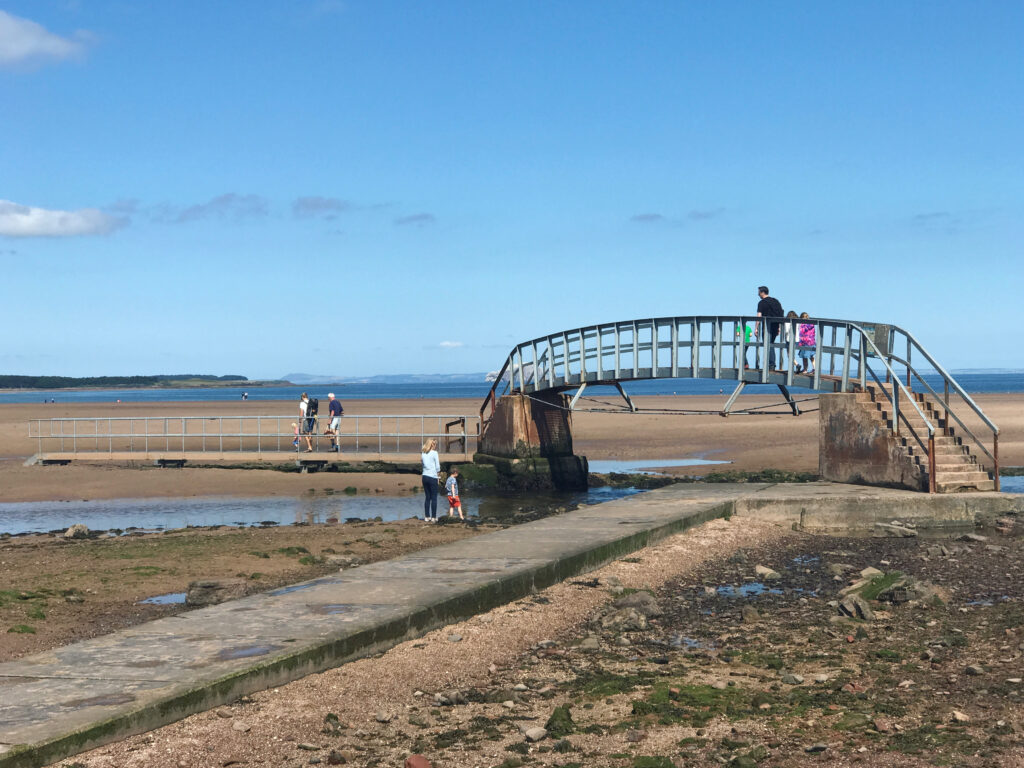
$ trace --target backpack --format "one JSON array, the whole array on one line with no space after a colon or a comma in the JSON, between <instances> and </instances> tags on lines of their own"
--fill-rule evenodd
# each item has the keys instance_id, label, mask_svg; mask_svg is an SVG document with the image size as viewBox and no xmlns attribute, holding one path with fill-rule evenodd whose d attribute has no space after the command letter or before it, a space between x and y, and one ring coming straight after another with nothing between
<instances>
[{"instance_id":1,"label":"backpack","mask_svg":"<svg viewBox=\"0 0 1024 768\"><path fill-rule=\"evenodd\" d=\"M319 402L317 398L313 398L309 400L306 413L307 417L315 417L318 413L318 408Z\"/></svg>"}]
</instances>

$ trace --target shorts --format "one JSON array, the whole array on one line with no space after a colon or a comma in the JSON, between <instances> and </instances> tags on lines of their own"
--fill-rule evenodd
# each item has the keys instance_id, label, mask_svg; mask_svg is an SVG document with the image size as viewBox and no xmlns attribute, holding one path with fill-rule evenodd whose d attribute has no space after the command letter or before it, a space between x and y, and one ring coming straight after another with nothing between
<instances>
[{"instance_id":1,"label":"shorts","mask_svg":"<svg viewBox=\"0 0 1024 768\"><path fill-rule=\"evenodd\" d=\"M315 417L311 417L303 420L302 423L302 434L313 434L315 427Z\"/></svg>"},{"instance_id":2,"label":"shorts","mask_svg":"<svg viewBox=\"0 0 1024 768\"><path fill-rule=\"evenodd\" d=\"M450 496L449 494L448 498L449 506L455 508L461 508L461 502L459 496Z\"/></svg>"},{"instance_id":3,"label":"shorts","mask_svg":"<svg viewBox=\"0 0 1024 768\"><path fill-rule=\"evenodd\" d=\"M340 424L340 416L334 416L331 420L329 427L330 430L336 433Z\"/></svg>"},{"instance_id":4,"label":"shorts","mask_svg":"<svg viewBox=\"0 0 1024 768\"><path fill-rule=\"evenodd\" d=\"M812 347L799 347L799 357L802 359L812 359L814 356L815 349Z\"/></svg>"}]
</instances>

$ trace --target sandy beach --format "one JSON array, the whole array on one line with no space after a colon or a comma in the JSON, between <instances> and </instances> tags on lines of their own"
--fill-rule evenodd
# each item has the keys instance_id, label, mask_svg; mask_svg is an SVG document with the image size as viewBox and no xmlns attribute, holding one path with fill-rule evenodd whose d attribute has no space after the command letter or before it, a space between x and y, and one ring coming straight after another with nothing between
<instances>
[{"instance_id":1,"label":"sandy beach","mask_svg":"<svg viewBox=\"0 0 1024 768\"><path fill-rule=\"evenodd\" d=\"M163 470L141 463L132 468L101 463L76 462L68 466L22 466L38 447L28 436L29 418L136 416L267 416L289 414L295 409L292 402L250 401L242 402L91 403L71 404L0 404L0 502L177 496L240 495L255 496L296 495L312 488L319 490L336 486L341 475L302 475L263 470L198 469ZM730 468L754 471L767 468L816 472L818 419L816 411L794 417L779 406L767 415L666 415L577 412L573 424L576 452L591 459L652 460L699 458L731 462ZM1001 429L999 449L1002 466L1024 466L1024 394L977 395L976 402ZM475 400L408 399L345 401L346 416L382 414L477 414L480 404ZM718 411L727 399L723 396L664 396L635 398L639 408ZM344 474L344 483L365 492L397 495L408 491L407 477L387 474ZM745 407L770 406L779 399L750 395L739 402ZM702 474L714 465L679 468L682 474ZM813 400L803 404L807 409L817 406Z\"/></svg>"}]
</instances>

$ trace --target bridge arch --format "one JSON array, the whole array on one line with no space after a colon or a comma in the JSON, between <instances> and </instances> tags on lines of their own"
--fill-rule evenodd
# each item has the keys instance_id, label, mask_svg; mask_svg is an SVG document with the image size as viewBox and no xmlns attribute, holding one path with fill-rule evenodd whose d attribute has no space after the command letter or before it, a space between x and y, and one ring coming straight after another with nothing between
<instances>
[{"instance_id":1,"label":"bridge arch","mask_svg":"<svg viewBox=\"0 0 1024 768\"><path fill-rule=\"evenodd\" d=\"M497 444L487 433L517 428L520 422L526 425L522 442L503 434L501 450L552 456L572 449L569 415L588 386L615 386L632 412L639 410L622 387L623 382L660 379L711 379L735 382L735 389L720 412L727 415L744 388L752 383L777 385L796 416L800 410L788 390L795 386L822 393L869 397L896 443L913 459L930 490L935 490L940 466L947 439L964 448L969 469L986 472L998 490L998 429L968 394L911 333L893 324L818 318L802 319L694 315L627 320L590 325L541 336L513 346L481 407L481 452ZM810 373L794 370L801 324L814 328ZM511 397L522 401L519 416L501 419L498 415L502 401ZM563 426L551 414L552 409L566 411ZM543 432L560 435L554 443L544 441ZM786 360L786 366L771 368L770 361ZM822 445L826 454L833 445Z\"/></svg>"}]
</instances>

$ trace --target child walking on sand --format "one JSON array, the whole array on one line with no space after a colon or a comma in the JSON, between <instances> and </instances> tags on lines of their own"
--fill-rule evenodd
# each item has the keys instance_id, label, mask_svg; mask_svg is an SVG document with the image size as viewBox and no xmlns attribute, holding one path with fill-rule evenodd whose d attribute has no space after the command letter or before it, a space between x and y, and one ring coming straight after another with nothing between
<instances>
[{"instance_id":1,"label":"child walking on sand","mask_svg":"<svg viewBox=\"0 0 1024 768\"><path fill-rule=\"evenodd\" d=\"M298 451L299 445L299 427L297 422L293 422L291 425L293 429L294 438L292 442L293 447Z\"/></svg>"},{"instance_id":2,"label":"child walking on sand","mask_svg":"<svg viewBox=\"0 0 1024 768\"><path fill-rule=\"evenodd\" d=\"M461 521L465 519L459 496L458 481L458 469L452 466L445 485L449 503L448 516L453 517L453 510L457 510Z\"/></svg>"}]
</instances>

